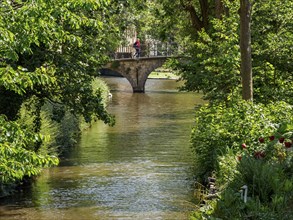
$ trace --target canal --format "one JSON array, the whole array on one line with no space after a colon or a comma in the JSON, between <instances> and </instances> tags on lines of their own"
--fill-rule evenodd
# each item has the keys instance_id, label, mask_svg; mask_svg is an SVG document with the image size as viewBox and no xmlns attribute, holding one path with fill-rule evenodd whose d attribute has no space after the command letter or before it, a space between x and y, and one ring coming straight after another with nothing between
<instances>
[{"instance_id":1,"label":"canal","mask_svg":"<svg viewBox=\"0 0 293 220\"><path fill-rule=\"evenodd\" d=\"M123 78L110 78L104 80L109 84L113 96L109 103L108 109L116 118L116 125L112 128L100 122L93 123L91 127L82 133L81 140L63 159L59 166L45 170L31 188L11 197L1 200L0 211L0 219L35 220L84 220L131 219L135 220L148 219L164 219L185 220L194 208L193 199L193 172L195 168L193 164L192 151L190 147L190 133L193 121L194 106L203 102L198 94L182 92L177 92L178 82L171 80L149 79L146 84L146 94L133 94L129 83Z\"/></svg>"}]
</instances>

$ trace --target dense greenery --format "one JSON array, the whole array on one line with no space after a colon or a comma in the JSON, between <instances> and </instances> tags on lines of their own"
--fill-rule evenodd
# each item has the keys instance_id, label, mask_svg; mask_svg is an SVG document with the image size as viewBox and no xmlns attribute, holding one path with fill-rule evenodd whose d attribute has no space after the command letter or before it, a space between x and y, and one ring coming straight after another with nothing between
<instances>
[{"instance_id":1,"label":"dense greenery","mask_svg":"<svg viewBox=\"0 0 293 220\"><path fill-rule=\"evenodd\" d=\"M293 83L293 58L292 54L293 50L293 16L292 12L293 6L293 2L289 0L282 1L278 0L276 1L256 2L253 7L252 30L253 58L254 92L254 96L257 101L264 103L283 100L293 105L293 91L292 87Z\"/></svg>"},{"instance_id":2,"label":"dense greenery","mask_svg":"<svg viewBox=\"0 0 293 220\"><path fill-rule=\"evenodd\" d=\"M204 98L212 102L227 101L233 97L241 96L240 55L240 24L239 9L240 5L238 0L229 1L225 0L221 1L214 0L204 1L199 0L193 1L161 1L154 1L145 8L152 12L150 16L146 16L142 18L143 22L149 27L156 27L143 30L147 34L151 34L155 30L157 34L152 35L162 40L175 41L185 49L183 55L189 57L182 62L174 61L172 66L178 70L178 74L185 83L181 89L191 91L200 91L204 93ZM284 100L285 101L292 104L292 49L293 45L292 26L292 1L288 0L282 1L278 1L269 0L264 2L260 1L253 1L251 26L252 36L252 48L254 96L254 101L264 103ZM201 26L200 30L197 26Z\"/></svg>"},{"instance_id":3,"label":"dense greenery","mask_svg":"<svg viewBox=\"0 0 293 220\"><path fill-rule=\"evenodd\" d=\"M289 105L283 102L266 105L260 104L254 104L240 101L231 104L230 106L223 105L209 106L201 107L196 113L196 122L192 132L192 143L196 156L198 177L204 180L207 176L211 175L213 171L218 169L219 165L218 157L224 155L232 150L236 155L241 148L241 144L244 143L251 148L257 148L260 137L267 139L269 136L277 134L276 139L280 137L280 135L284 133L283 126L287 125L292 125L293 121L292 106ZM288 141L290 141L290 137L287 137ZM287 128L293 129L291 126Z\"/></svg>"},{"instance_id":4,"label":"dense greenery","mask_svg":"<svg viewBox=\"0 0 293 220\"><path fill-rule=\"evenodd\" d=\"M195 219L204 219L208 216L212 216L223 219L243 219L251 217L255 219L290 219L293 215L292 211L293 197L292 191L293 183L293 121L292 106L283 102L266 105L243 102L237 102L228 107L225 105L220 105L209 107L202 107L196 114L196 126L193 128L192 139L193 148L196 156L198 181L203 182L207 181L209 175L218 178L216 183L219 192L217 200L206 200L207 205L194 213ZM248 185L248 201L246 205L238 192L243 185Z\"/></svg>"},{"instance_id":5,"label":"dense greenery","mask_svg":"<svg viewBox=\"0 0 293 220\"><path fill-rule=\"evenodd\" d=\"M103 120L107 123L111 123L111 119L101 103L100 92L93 93L91 86L92 76L97 76L98 70L107 58L105 55L109 49L109 38L116 30L111 16L114 12L110 10L112 5L107 1L37 1L25 1L27 2L14 5L11 3L1 4L1 24L4 34L1 43L1 84L2 98L5 95L12 97L15 103L13 110L2 109L1 113L6 115L10 119L15 119L22 102L27 99L33 96L38 97L37 102L47 99L55 103L61 103L68 107L74 114L82 114L88 122L94 115ZM1 106L7 106L12 99L6 100L4 97L1 101ZM103 15L107 12L108 16Z\"/></svg>"},{"instance_id":6,"label":"dense greenery","mask_svg":"<svg viewBox=\"0 0 293 220\"><path fill-rule=\"evenodd\" d=\"M174 68L178 70L178 74L185 83L181 90L203 92L204 98L212 102L227 101L235 97L240 97L240 91L241 80L240 75L240 58L239 41L237 33L238 29L236 17L226 18L226 21L216 19L211 22L215 25L210 35L204 31L198 32L198 40L191 43L189 51L191 58L187 63L185 62L175 61L175 63L170 63Z\"/></svg>"},{"instance_id":7,"label":"dense greenery","mask_svg":"<svg viewBox=\"0 0 293 220\"><path fill-rule=\"evenodd\" d=\"M39 134L35 134L33 131L29 130L15 122L8 121L5 117L1 116L0 119L1 130L0 149L1 162L0 167L0 178L1 185L9 182L13 182L17 180L21 180L25 176L30 176L39 174L39 173L43 167L47 167L51 165L55 165L59 162L57 158L43 153L38 153L34 151L34 148L37 143L41 141L46 141L45 137Z\"/></svg>"},{"instance_id":8,"label":"dense greenery","mask_svg":"<svg viewBox=\"0 0 293 220\"><path fill-rule=\"evenodd\" d=\"M30 176L40 173L40 168L56 164L57 160L53 155L57 153L49 150L48 137L41 135L47 122L62 128L62 120L69 115L78 119L82 115L86 123L98 119L112 126L114 122L113 117L107 113L101 89L93 86L93 79L99 75L99 69L108 59L108 53L120 43L120 31L125 28L124 18L118 16L125 8L125 2L119 1L101 0L97 1L81 0L56 0L0 1L0 91L1 139L0 143L1 155L0 169L1 175L0 185L20 180L25 176ZM46 118L43 112L47 112ZM43 111L46 105L47 110Z\"/></svg>"}]
</instances>

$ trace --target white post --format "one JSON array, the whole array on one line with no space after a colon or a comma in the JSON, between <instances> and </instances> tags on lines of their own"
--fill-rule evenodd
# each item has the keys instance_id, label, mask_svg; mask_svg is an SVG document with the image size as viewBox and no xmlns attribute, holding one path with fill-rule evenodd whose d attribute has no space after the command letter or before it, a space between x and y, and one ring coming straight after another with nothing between
<instances>
[{"instance_id":1,"label":"white post","mask_svg":"<svg viewBox=\"0 0 293 220\"><path fill-rule=\"evenodd\" d=\"M249 186L245 185L241 187L242 191L241 196L241 200L243 198L245 204L247 201L247 197L248 187ZM243 194L243 189L244 191L244 197Z\"/></svg>"}]
</instances>

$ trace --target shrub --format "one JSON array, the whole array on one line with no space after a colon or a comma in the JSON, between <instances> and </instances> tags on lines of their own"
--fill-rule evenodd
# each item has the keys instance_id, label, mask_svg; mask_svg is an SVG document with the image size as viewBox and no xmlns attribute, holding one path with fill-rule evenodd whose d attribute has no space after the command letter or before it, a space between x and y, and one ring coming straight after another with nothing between
<instances>
[{"instance_id":1,"label":"shrub","mask_svg":"<svg viewBox=\"0 0 293 220\"><path fill-rule=\"evenodd\" d=\"M218 157L226 154L230 148L235 153L241 150L242 148L241 144L245 143L248 146L258 145L260 137L268 137L274 134L282 124L289 124L293 122L292 106L289 105L283 102L265 105L261 104L256 104L240 101L239 102L235 102L228 106L224 104L213 106L209 105L201 107L195 114L195 124L192 130L191 139L193 150L194 150L197 167L196 176L202 181L214 171L217 171L219 166L218 161Z\"/></svg>"},{"instance_id":2,"label":"shrub","mask_svg":"<svg viewBox=\"0 0 293 220\"><path fill-rule=\"evenodd\" d=\"M292 106L282 102L273 104L266 105L243 102L239 102L227 107L221 106L204 107L197 113L196 120L196 124L193 129L192 137L193 145L196 155L196 160L199 170L198 174L203 180L214 171L216 175L219 194L219 199L209 202L202 208L197 210L192 216L197 219L291 219L293 216L292 210L293 196L293 123ZM240 196L239 191L244 184L248 187L248 200L245 204ZM205 167L207 163L211 163L209 166Z\"/></svg>"}]
</instances>

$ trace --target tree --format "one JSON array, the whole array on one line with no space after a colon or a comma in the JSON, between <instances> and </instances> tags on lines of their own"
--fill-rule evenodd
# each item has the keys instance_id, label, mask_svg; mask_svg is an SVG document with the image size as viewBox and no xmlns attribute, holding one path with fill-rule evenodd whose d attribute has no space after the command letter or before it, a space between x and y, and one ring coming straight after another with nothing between
<instances>
[{"instance_id":1,"label":"tree","mask_svg":"<svg viewBox=\"0 0 293 220\"><path fill-rule=\"evenodd\" d=\"M43 167L58 164L58 159L48 153L47 149L41 149L42 143L46 142L46 138L40 134L41 122L41 107L48 101L53 107L65 109L78 117L83 116L87 123L95 119L99 119L110 125L114 123L113 117L107 112L102 97L101 91L92 87L92 80L99 75L99 70L108 59L108 54L118 45L121 38L121 32L125 27L125 21L122 13L126 8L127 1L101 0L97 1L79 0L41 0L37 1L31 0L21 1L16 0L12 1L1 1L0 8L0 132L0 188L8 182L21 180L26 176L37 175ZM20 110L25 103L29 109L34 122L33 130L18 121Z\"/></svg>"},{"instance_id":2,"label":"tree","mask_svg":"<svg viewBox=\"0 0 293 220\"><path fill-rule=\"evenodd\" d=\"M54 156L42 153L32 151L33 146L40 140L45 138L44 136L37 134L27 129L23 126L18 124L17 122L9 121L2 115L0 115L1 136L0 143L0 159L1 157L0 166L0 195L3 189L2 185L9 183L14 182L21 180L26 176L38 175L43 167L46 167L58 164L58 158Z\"/></svg>"},{"instance_id":3,"label":"tree","mask_svg":"<svg viewBox=\"0 0 293 220\"><path fill-rule=\"evenodd\" d=\"M234 1L225 0L221 1L208 1L209 9L208 28L203 28L199 31L193 28L190 16L183 9L179 13L180 6L176 0L163 8L161 14L165 15L161 22L166 23L177 22L172 26L170 25L172 35L176 41L184 46L184 55L190 57L188 62L175 64L179 75L184 82L183 90L204 92L204 98L213 101L226 101L243 96L242 91L249 95L256 102L266 103L283 100L289 103L293 103L293 88L292 90L293 77L292 73L293 69L292 61L293 35L293 21L292 17L293 3L289 0L270 0L263 2L254 1L254 5L253 10L249 11L249 16L253 16L253 20L251 20L251 37L253 50L250 51L253 61L251 69L253 73L253 94L252 91L252 79L244 79L242 74L240 74L240 70L248 65L240 65L241 61L241 54L239 48L240 30L240 1ZM199 1L181 1L192 4L196 12L202 20ZM220 3L222 4L220 16L214 12L213 8L219 8ZM170 8L175 6L174 13ZM242 86L242 82L248 84ZM166 18L166 14L171 16ZM242 50L243 53L247 48ZM173 15L169 12L172 11Z\"/></svg>"},{"instance_id":4,"label":"tree","mask_svg":"<svg viewBox=\"0 0 293 220\"><path fill-rule=\"evenodd\" d=\"M253 18L251 22L253 45L252 55L253 59L253 78L254 90L253 95L254 101L260 101L266 103L283 100L293 105L293 91L292 87L293 81L293 64L293 56L291 55L293 52L293 16L292 12L293 8L293 2L289 0L271 0L263 2L254 1L253 5L252 16Z\"/></svg>"},{"instance_id":5,"label":"tree","mask_svg":"<svg viewBox=\"0 0 293 220\"><path fill-rule=\"evenodd\" d=\"M1 113L5 114L10 119L15 119L22 102L33 96L37 96L39 101L48 100L53 103L61 103L76 115L81 114L88 122L94 116L106 123L112 124L112 119L103 106L100 92L94 94L91 84L93 77L97 77L99 69L106 62L108 53L119 42L119 24L114 23L115 14L122 6L115 2L105 1L69 1L27 1L16 5L5 1L1 6L1 18L2 28L8 37L1 41L2 52L1 57L1 91L8 96L13 97L17 104L13 111L6 111L9 100L1 99ZM14 79L19 84L15 85L8 79Z\"/></svg>"},{"instance_id":6,"label":"tree","mask_svg":"<svg viewBox=\"0 0 293 220\"><path fill-rule=\"evenodd\" d=\"M251 31L250 27L251 11L251 4L249 0L240 0L240 40L241 60L241 64L242 90L242 98L245 100L252 100L253 98L253 94L252 73L251 50Z\"/></svg>"}]
</instances>

